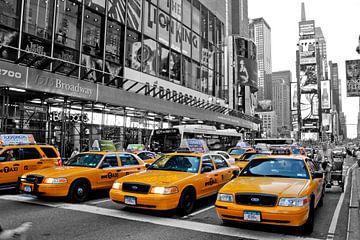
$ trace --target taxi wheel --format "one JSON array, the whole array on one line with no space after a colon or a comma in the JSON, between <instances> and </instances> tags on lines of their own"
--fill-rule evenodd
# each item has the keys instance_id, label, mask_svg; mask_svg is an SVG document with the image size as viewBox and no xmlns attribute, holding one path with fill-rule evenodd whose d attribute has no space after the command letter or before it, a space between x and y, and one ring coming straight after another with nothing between
<instances>
[{"instance_id":1,"label":"taxi wheel","mask_svg":"<svg viewBox=\"0 0 360 240\"><path fill-rule=\"evenodd\" d=\"M313 232L314 224L314 199L312 199L309 208L309 214L308 218L306 222L303 226L300 227L300 232L305 233L303 234L308 235L312 233Z\"/></svg>"},{"instance_id":2,"label":"taxi wheel","mask_svg":"<svg viewBox=\"0 0 360 240\"><path fill-rule=\"evenodd\" d=\"M68 194L68 198L70 202L82 202L87 198L89 191L89 186L87 182L83 180L75 180L77 181L73 182L71 186Z\"/></svg>"},{"instance_id":3,"label":"taxi wheel","mask_svg":"<svg viewBox=\"0 0 360 240\"><path fill-rule=\"evenodd\" d=\"M195 193L193 189L187 188L189 189L186 189L182 192L180 200L178 207L180 214L184 215L188 215L189 214L193 211L195 204L195 200L196 198Z\"/></svg>"}]
</instances>

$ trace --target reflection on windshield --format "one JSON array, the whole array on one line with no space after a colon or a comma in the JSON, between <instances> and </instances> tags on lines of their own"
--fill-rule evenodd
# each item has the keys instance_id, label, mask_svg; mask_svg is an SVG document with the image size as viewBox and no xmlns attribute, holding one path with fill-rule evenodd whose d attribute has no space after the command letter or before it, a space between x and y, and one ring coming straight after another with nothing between
<instances>
[{"instance_id":1,"label":"reflection on windshield","mask_svg":"<svg viewBox=\"0 0 360 240\"><path fill-rule=\"evenodd\" d=\"M200 158L201 157L187 156L183 156L179 155L173 156L169 155L165 155L160 158L149 167L148 169L153 170L158 170L177 171L186 172L197 173L199 168Z\"/></svg>"},{"instance_id":2,"label":"reflection on windshield","mask_svg":"<svg viewBox=\"0 0 360 240\"><path fill-rule=\"evenodd\" d=\"M265 156L270 154L260 153L255 153L255 154L253 153L251 154L247 154L249 155L245 156L244 160L249 161L255 158L261 156Z\"/></svg>"},{"instance_id":3,"label":"reflection on windshield","mask_svg":"<svg viewBox=\"0 0 360 240\"><path fill-rule=\"evenodd\" d=\"M245 153L247 151L244 149L234 149L230 150L229 154L236 155L241 155Z\"/></svg>"},{"instance_id":4,"label":"reflection on windshield","mask_svg":"<svg viewBox=\"0 0 360 240\"><path fill-rule=\"evenodd\" d=\"M103 156L103 154L79 154L75 156L67 161L64 165L69 166L78 166L94 168L98 165Z\"/></svg>"},{"instance_id":5,"label":"reflection on windshield","mask_svg":"<svg viewBox=\"0 0 360 240\"><path fill-rule=\"evenodd\" d=\"M271 159L255 159L248 164L240 174L242 176L251 176L272 177L294 178L309 179L308 171L305 164L303 160L276 158Z\"/></svg>"}]
</instances>

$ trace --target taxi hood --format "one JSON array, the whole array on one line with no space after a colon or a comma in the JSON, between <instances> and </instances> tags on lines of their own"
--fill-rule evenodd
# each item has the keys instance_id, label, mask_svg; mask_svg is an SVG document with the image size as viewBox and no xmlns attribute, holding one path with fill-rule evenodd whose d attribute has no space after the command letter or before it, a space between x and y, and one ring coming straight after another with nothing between
<instances>
[{"instance_id":1,"label":"taxi hood","mask_svg":"<svg viewBox=\"0 0 360 240\"><path fill-rule=\"evenodd\" d=\"M254 193L275 194L279 196L288 197L295 197L299 195L310 183L310 179L285 178L263 177L238 177L226 185L221 189L221 192L226 193Z\"/></svg>"},{"instance_id":2,"label":"taxi hood","mask_svg":"<svg viewBox=\"0 0 360 240\"><path fill-rule=\"evenodd\" d=\"M176 185L179 181L186 180L184 179L190 178L195 175L194 173L184 172L171 171L159 170L148 170L146 171L127 176L121 178L121 182L135 182L149 184L153 186L157 186L161 187L172 186Z\"/></svg>"},{"instance_id":3,"label":"taxi hood","mask_svg":"<svg viewBox=\"0 0 360 240\"><path fill-rule=\"evenodd\" d=\"M46 168L30 172L26 174L34 174L41 175L45 177L67 177L72 175L88 173L89 172L93 172L96 168L79 167L73 166L60 166L58 167Z\"/></svg>"}]
</instances>

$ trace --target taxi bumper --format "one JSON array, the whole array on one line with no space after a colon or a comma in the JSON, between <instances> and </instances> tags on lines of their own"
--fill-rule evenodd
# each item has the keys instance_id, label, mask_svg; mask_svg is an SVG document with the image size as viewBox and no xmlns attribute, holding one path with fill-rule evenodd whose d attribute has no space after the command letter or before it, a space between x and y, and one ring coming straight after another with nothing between
<instances>
[{"instance_id":1,"label":"taxi bumper","mask_svg":"<svg viewBox=\"0 0 360 240\"><path fill-rule=\"evenodd\" d=\"M29 194L40 196L41 196L62 197L67 196L69 187L68 188L68 184L45 184L39 183L41 184L34 183L20 182L19 190L24 193Z\"/></svg>"},{"instance_id":2,"label":"taxi bumper","mask_svg":"<svg viewBox=\"0 0 360 240\"><path fill-rule=\"evenodd\" d=\"M128 207L148 209L155 210L169 210L177 208L180 197L180 193L172 194L150 194L152 193L144 194L135 193L129 192L125 192L120 190L114 189L110 189L110 196L111 200L115 202ZM125 203L125 196L129 197L133 197L137 200L135 205L130 205Z\"/></svg>"},{"instance_id":3,"label":"taxi bumper","mask_svg":"<svg viewBox=\"0 0 360 240\"><path fill-rule=\"evenodd\" d=\"M270 207L252 206L216 201L215 207L218 215L220 219L229 220L243 222L249 222L261 224L281 225L286 226L302 226L306 221L308 217L309 207L286 207L278 206ZM244 211L253 211L260 212L260 221L248 221L244 220Z\"/></svg>"}]
</instances>

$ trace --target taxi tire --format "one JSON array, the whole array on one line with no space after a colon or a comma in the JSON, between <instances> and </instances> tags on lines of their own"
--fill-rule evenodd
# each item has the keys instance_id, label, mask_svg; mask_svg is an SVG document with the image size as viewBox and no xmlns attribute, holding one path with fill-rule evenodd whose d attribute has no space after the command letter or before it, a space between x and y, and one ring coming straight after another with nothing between
<instances>
[{"instance_id":1,"label":"taxi tire","mask_svg":"<svg viewBox=\"0 0 360 240\"><path fill-rule=\"evenodd\" d=\"M308 218L304 225L300 226L300 232L304 234L304 235L308 235L312 233L313 232L314 224L314 216L315 212L314 205L314 200L312 197L310 205L309 214Z\"/></svg>"},{"instance_id":2,"label":"taxi tire","mask_svg":"<svg viewBox=\"0 0 360 240\"><path fill-rule=\"evenodd\" d=\"M182 192L178 206L178 210L181 215L186 215L190 214L193 210L195 206L196 194L194 189L190 188L187 188Z\"/></svg>"},{"instance_id":3,"label":"taxi tire","mask_svg":"<svg viewBox=\"0 0 360 240\"><path fill-rule=\"evenodd\" d=\"M80 180L75 180L71 185L68 195L68 198L70 202L83 202L88 196L89 191L90 187L88 182L85 180L78 179Z\"/></svg>"}]
</instances>

